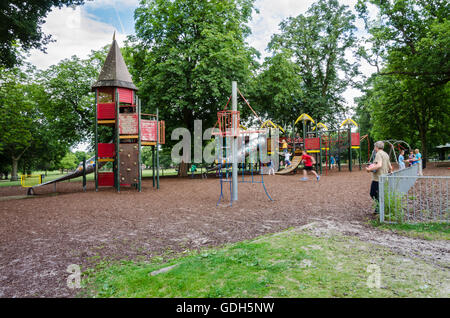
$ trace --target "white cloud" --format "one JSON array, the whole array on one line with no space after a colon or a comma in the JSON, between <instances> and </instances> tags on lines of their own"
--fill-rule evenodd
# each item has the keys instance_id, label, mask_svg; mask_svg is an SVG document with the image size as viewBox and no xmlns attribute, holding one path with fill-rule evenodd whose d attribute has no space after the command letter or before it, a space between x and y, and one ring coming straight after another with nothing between
<instances>
[{"instance_id":1,"label":"white cloud","mask_svg":"<svg viewBox=\"0 0 450 318\"><path fill-rule=\"evenodd\" d=\"M259 9L259 14L254 13L250 24L249 25L252 30L252 34L248 41L250 45L257 49L261 54L262 61L268 54L265 50L273 34L279 32L279 23L290 16L296 16L300 14L305 13L308 8L315 0L305 0L301 1L297 0L257 0L255 3L255 7Z\"/></svg>"},{"instance_id":2,"label":"white cloud","mask_svg":"<svg viewBox=\"0 0 450 318\"><path fill-rule=\"evenodd\" d=\"M49 14L43 27L44 32L51 35L57 42L47 45L47 55L34 49L28 60L39 68L45 68L73 55L83 58L87 57L91 50L96 50L112 42L112 33L116 30L116 37L121 46L127 35L115 29L112 25L102 22L98 18L87 13L89 9L95 9L113 7L119 10L134 10L139 4L139 0L95 0L86 2L83 7L56 9ZM255 6L260 10L260 14L254 14L250 26L253 33L248 40L249 44L262 53L262 60L269 54L265 50L273 34L279 32L279 23L288 17L304 14L315 1L311 0L256 0ZM353 104L353 97L357 95L357 91L349 89L345 94L346 99L349 104ZM339 0L343 4L348 5L353 10L357 0ZM374 70L364 64L361 70L368 76ZM357 23L358 28L363 28L360 19ZM364 32L360 30L357 35L361 36Z\"/></svg>"},{"instance_id":3,"label":"white cloud","mask_svg":"<svg viewBox=\"0 0 450 318\"><path fill-rule=\"evenodd\" d=\"M108 6L114 6L123 8L124 7L137 7L139 4L140 0L96 0L92 1L89 1L84 5L93 8L102 8Z\"/></svg>"},{"instance_id":4,"label":"white cloud","mask_svg":"<svg viewBox=\"0 0 450 318\"><path fill-rule=\"evenodd\" d=\"M112 37L115 30L116 32L116 38L121 46L127 36L119 32L111 25L96 20L95 17L88 15L83 7L76 7L75 9L69 8L55 9L49 14L43 27L44 33L51 34L53 39L56 41L47 45L47 54L41 52L37 50L32 50L28 60L39 68L43 69L73 55L83 58L87 57L91 50L96 50L112 42Z\"/></svg>"},{"instance_id":5,"label":"white cloud","mask_svg":"<svg viewBox=\"0 0 450 318\"><path fill-rule=\"evenodd\" d=\"M261 53L261 57L260 61L262 62L264 58L270 55L266 50L267 46L270 41L273 34L280 32L279 25L282 21L289 17L294 17L300 14L305 14L308 9L316 0L256 0L255 5L259 10L259 14L254 13L252 21L249 25L252 29L252 33L247 42ZM354 106L354 98L362 95L360 91L349 87L343 95L349 105ZM374 72L374 68L366 63L362 63L360 69L365 76L369 76ZM364 24L361 19L356 19L355 23L358 29L357 35L360 37L365 35ZM348 6L357 16L355 6L358 0L340 0L340 3ZM347 57L354 61L354 57L347 53Z\"/></svg>"}]
</instances>

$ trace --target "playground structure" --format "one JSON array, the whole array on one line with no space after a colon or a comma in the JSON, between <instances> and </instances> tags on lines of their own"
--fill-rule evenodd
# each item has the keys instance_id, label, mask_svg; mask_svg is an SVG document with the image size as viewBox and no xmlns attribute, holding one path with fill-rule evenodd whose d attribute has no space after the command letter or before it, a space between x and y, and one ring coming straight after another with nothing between
<instances>
[{"instance_id":1,"label":"playground structure","mask_svg":"<svg viewBox=\"0 0 450 318\"><path fill-rule=\"evenodd\" d=\"M232 94L229 101L232 100L232 110L227 110L228 102L224 110L217 113L218 119L217 123L219 131L214 133L216 141L217 166L220 182L220 195L217 204L218 206L224 197L225 184L229 184L230 194L230 206L234 201L238 201L238 183L242 183L261 184L267 197L272 200L265 186L262 170L262 156L267 153L267 129L255 130L248 130L240 125L240 113L237 109L237 94L238 92L257 118L259 118L237 87L237 82L232 81ZM241 176L239 176L239 164L241 167ZM250 174L251 177L246 178L246 174ZM249 169L245 168L249 166Z\"/></svg>"},{"instance_id":2,"label":"playground structure","mask_svg":"<svg viewBox=\"0 0 450 318\"><path fill-rule=\"evenodd\" d=\"M74 172L48 182L37 184L29 188L28 194L34 194L34 188L54 184L56 192L56 183L83 176L83 189L86 190L86 174L95 173L95 190L98 191L99 187L114 187L119 193L122 186L135 187L141 193L142 176L141 149L145 146L152 146L153 158L153 187L159 188L159 145L165 144L165 122L159 120L158 108L155 114L141 114L141 101L137 95L137 87L133 84L132 79L114 36L112 44L98 78L97 82L92 85L92 89L95 93L95 156L81 163ZM100 142L99 126L107 126L113 130L113 140L108 142ZM104 171L108 166L110 171ZM155 176L155 166L157 171Z\"/></svg>"},{"instance_id":3,"label":"playground structure","mask_svg":"<svg viewBox=\"0 0 450 318\"><path fill-rule=\"evenodd\" d=\"M389 157L394 159L393 161L398 164L398 155L402 149L403 150L410 152L412 151L412 149L408 143L402 140L397 140L391 139L393 140L385 140L381 141L385 144L385 148L386 150L386 146L390 148L387 152L389 156ZM372 163L375 158L376 153L375 150L373 150L368 163ZM396 147L397 149L398 152L396 152Z\"/></svg>"},{"instance_id":4,"label":"playground structure","mask_svg":"<svg viewBox=\"0 0 450 318\"><path fill-rule=\"evenodd\" d=\"M163 121L159 121L158 110L153 114L141 114L141 101L137 95L137 89L132 80L115 38L113 38L113 42L97 81L92 87L96 94L95 153L95 187L97 192L99 187L114 187L119 193L122 186L134 187L141 192L142 175L141 152L142 146L151 146L154 155L153 159L156 163L157 172L156 181L154 176L154 186L159 187L159 145L165 143L165 126ZM109 126L113 131L113 141L109 143L102 143L99 139L98 129L99 125ZM100 171L103 163L112 163L112 171ZM142 115L148 118L143 120Z\"/></svg>"},{"instance_id":5,"label":"playground structure","mask_svg":"<svg viewBox=\"0 0 450 318\"><path fill-rule=\"evenodd\" d=\"M342 122L338 129L329 129L325 124L320 122L316 123L312 117L307 114L301 114L293 124L292 135L280 138L280 143L289 145L286 150L291 150L293 157L290 165L276 174L288 174L296 171L301 161L301 149L303 148L307 153L315 155L317 172L322 174L323 170L324 163L326 175L331 168L331 155L335 158L339 172L341 169L342 157L347 155L349 171L353 171L353 152L355 149L357 156L360 170L362 169L361 152L361 143L358 123L349 118ZM297 133L295 128L300 122L302 125L302 137ZM352 127L356 127L356 132L352 132Z\"/></svg>"}]
</instances>

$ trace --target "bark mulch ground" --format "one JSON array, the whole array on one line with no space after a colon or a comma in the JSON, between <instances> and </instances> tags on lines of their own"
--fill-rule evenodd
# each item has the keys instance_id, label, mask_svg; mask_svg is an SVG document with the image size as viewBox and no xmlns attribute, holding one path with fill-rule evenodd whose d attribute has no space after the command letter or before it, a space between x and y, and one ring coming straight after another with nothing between
<instances>
[{"instance_id":1,"label":"bark mulch ground","mask_svg":"<svg viewBox=\"0 0 450 318\"><path fill-rule=\"evenodd\" d=\"M81 183L68 182L57 185L57 195L52 195L53 185L37 190L36 198L5 200L5 196L18 196L26 194L26 190L16 187L0 187L0 240L0 297L73 297L77 293L66 287L67 267L72 264L77 264L84 268L91 266L100 259L137 259L194 249L240 241L306 224L314 220L323 219L362 224L373 218L371 201L369 197L370 177L366 172L357 170L353 172L332 172L317 182L310 175L310 181L301 183L299 174L287 176L265 176L266 186L274 201L268 201L261 184L239 184L239 201L229 207L229 193L225 190L225 200L216 208L220 190L219 180L214 178L202 179L162 178L160 191L153 189L151 179L143 181L143 193L124 188L120 194L111 189L101 189L97 194L94 190L94 184L90 182L86 193L82 192ZM448 168L429 168L424 171L430 175L450 175Z\"/></svg>"}]
</instances>

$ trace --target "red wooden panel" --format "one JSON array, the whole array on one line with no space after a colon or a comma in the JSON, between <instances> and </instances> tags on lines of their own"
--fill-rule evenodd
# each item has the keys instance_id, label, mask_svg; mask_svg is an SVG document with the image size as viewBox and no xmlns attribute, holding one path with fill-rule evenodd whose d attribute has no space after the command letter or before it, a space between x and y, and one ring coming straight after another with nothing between
<instances>
[{"instance_id":1,"label":"red wooden panel","mask_svg":"<svg viewBox=\"0 0 450 318\"><path fill-rule=\"evenodd\" d=\"M111 143L99 143L98 146L98 157L101 158L113 158L115 155L115 144Z\"/></svg>"},{"instance_id":2,"label":"red wooden panel","mask_svg":"<svg viewBox=\"0 0 450 318\"><path fill-rule=\"evenodd\" d=\"M351 146L360 146L360 133L352 133L351 138Z\"/></svg>"},{"instance_id":3,"label":"red wooden panel","mask_svg":"<svg viewBox=\"0 0 450 318\"><path fill-rule=\"evenodd\" d=\"M157 123L156 121L148 120L141 120L141 139L142 141L151 142L156 142L157 134Z\"/></svg>"},{"instance_id":4,"label":"red wooden panel","mask_svg":"<svg viewBox=\"0 0 450 318\"><path fill-rule=\"evenodd\" d=\"M139 133L138 120L138 115L136 114L120 114L119 117L119 133L122 135L136 135Z\"/></svg>"},{"instance_id":5,"label":"red wooden panel","mask_svg":"<svg viewBox=\"0 0 450 318\"><path fill-rule=\"evenodd\" d=\"M97 118L100 120L111 119L115 119L116 117L115 103L107 103L105 104L98 104L97 107Z\"/></svg>"},{"instance_id":6,"label":"red wooden panel","mask_svg":"<svg viewBox=\"0 0 450 318\"><path fill-rule=\"evenodd\" d=\"M101 186L114 186L114 173L112 172L101 172L103 173L98 173L98 185Z\"/></svg>"},{"instance_id":7,"label":"red wooden panel","mask_svg":"<svg viewBox=\"0 0 450 318\"><path fill-rule=\"evenodd\" d=\"M133 90L124 88L118 88L119 98L119 102L124 103L133 104Z\"/></svg>"},{"instance_id":8,"label":"red wooden panel","mask_svg":"<svg viewBox=\"0 0 450 318\"><path fill-rule=\"evenodd\" d=\"M318 150L320 147L320 138L306 138L305 141L305 149L308 150Z\"/></svg>"}]
</instances>

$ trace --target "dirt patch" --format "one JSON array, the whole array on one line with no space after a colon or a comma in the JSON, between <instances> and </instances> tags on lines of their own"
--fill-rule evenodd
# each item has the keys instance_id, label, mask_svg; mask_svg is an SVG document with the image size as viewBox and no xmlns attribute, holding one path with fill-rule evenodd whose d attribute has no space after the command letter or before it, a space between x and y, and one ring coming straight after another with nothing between
<instances>
[{"instance_id":1,"label":"dirt patch","mask_svg":"<svg viewBox=\"0 0 450 318\"><path fill-rule=\"evenodd\" d=\"M77 292L67 288L66 281L69 274L65 271L70 264L77 264L84 268L91 266L102 258L125 259L148 258L158 255L235 242L319 221L331 229L343 227L346 233L373 240L379 239L381 244L390 244L394 237L380 238L380 232L364 224L373 217L369 195L370 177L366 172L357 170L353 172L333 172L319 181L300 182L300 175L265 177L267 189L274 201L268 201L261 184L239 184L239 202L230 206L216 206L220 191L219 181L215 179L162 179L159 192L153 189L151 180L144 180L142 194L130 189L124 189L119 194L110 189L103 189L96 193L92 182L88 183L88 191L83 193L81 183L68 182L57 185L58 196L48 196L53 190L53 186L36 190L38 199L0 201L0 297L74 297ZM428 254L423 254L424 259L441 264L448 262L448 243L437 243ZM26 194L26 190L16 187L1 187L0 196L14 196ZM414 244L417 251L431 247L418 245L422 240L397 238L399 248ZM434 169L425 169L426 174L449 175L448 169ZM229 200L229 193L225 191L225 200Z\"/></svg>"},{"instance_id":2,"label":"dirt patch","mask_svg":"<svg viewBox=\"0 0 450 318\"><path fill-rule=\"evenodd\" d=\"M315 220L306 227L306 230L319 237L326 237L339 235L352 236L357 237L359 240L386 247L390 249L395 253L410 258L416 258L421 259L427 263L446 269L450 269L450 242L445 240L441 241L431 241L408 237L396 234L392 232L382 231L365 226L358 222L345 222L322 218ZM305 226L299 229L305 232Z\"/></svg>"}]
</instances>

